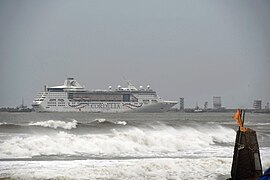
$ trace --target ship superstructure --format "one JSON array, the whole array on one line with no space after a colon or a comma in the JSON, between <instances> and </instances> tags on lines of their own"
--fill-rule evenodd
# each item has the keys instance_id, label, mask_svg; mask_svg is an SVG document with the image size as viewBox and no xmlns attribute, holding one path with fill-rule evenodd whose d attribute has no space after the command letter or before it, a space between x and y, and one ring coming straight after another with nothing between
<instances>
[{"instance_id":1,"label":"ship superstructure","mask_svg":"<svg viewBox=\"0 0 270 180\"><path fill-rule=\"evenodd\" d=\"M32 106L36 112L133 112L164 112L169 110L173 106L178 103L175 101L165 101L158 96L155 91L151 89L149 84L145 90L142 86L138 89L129 82L127 87L123 89L120 85L114 90L112 90L111 85L108 90L98 90L88 91L82 86L73 78L67 78L64 83L64 85L51 87L45 87L44 91L39 93L37 97L34 100Z\"/></svg>"}]
</instances>

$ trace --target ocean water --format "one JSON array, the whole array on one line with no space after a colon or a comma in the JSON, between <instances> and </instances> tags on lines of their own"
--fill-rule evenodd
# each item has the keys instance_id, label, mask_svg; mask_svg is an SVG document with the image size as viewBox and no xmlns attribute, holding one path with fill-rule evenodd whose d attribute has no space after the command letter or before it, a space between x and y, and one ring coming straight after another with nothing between
<instances>
[{"instance_id":1,"label":"ocean water","mask_svg":"<svg viewBox=\"0 0 270 180\"><path fill-rule=\"evenodd\" d=\"M232 118L233 113L117 113L113 114L91 113L0 113L0 178L8 177L12 179L136 179L225 179L230 177L234 143L237 129L237 124ZM264 170L270 167L270 114L254 114L246 113L245 126L257 131L263 168Z\"/></svg>"}]
</instances>

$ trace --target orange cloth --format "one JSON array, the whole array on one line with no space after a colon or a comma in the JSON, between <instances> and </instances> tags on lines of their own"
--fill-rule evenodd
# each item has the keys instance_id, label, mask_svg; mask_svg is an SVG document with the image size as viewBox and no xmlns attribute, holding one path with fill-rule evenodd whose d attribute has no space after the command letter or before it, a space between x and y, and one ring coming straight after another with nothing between
<instances>
[{"instance_id":1,"label":"orange cloth","mask_svg":"<svg viewBox=\"0 0 270 180\"><path fill-rule=\"evenodd\" d=\"M235 120L238 124L238 125L240 128L243 127L243 123L241 117L241 110L239 109L237 109L237 112L233 115L233 119L235 119Z\"/></svg>"},{"instance_id":2,"label":"orange cloth","mask_svg":"<svg viewBox=\"0 0 270 180\"><path fill-rule=\"evenodd\" d=\"M241 111L240 109L237 109L237 112L233 115L233 119L235 119L235 120L238 124L239 128L240 126L240 131L245 132L249 129L248 128L244 128L243 126L243 122L241 116L242 116Z\"/></svg>"},{"instance_id":3,"label":"orange cloth","mask_svg":"<svg viewBox=\"0 0 270 180\"><path fill-rule=\"evenodd\" d=\"M240 131L245 132L249 129L248 128L244 128L243 126L243 122L241 116L242 116L241 111L240 109L237 109L237 112L233 115L233 119L235 119L235 120L238 124L239 128L240 126Z\"/></svg>"}]
</instances>

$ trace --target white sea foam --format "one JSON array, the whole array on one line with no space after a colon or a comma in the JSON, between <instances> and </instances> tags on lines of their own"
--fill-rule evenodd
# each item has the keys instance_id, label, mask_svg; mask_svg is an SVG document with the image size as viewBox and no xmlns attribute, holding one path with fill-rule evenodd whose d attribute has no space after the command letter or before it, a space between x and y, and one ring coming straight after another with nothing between
<instances>
[{"instance_id":1,"label":"white sea foam","mask_svg":"<svg viewBox=\"0 0 270 180\"><path fill-rule=\"evenodd\" d=\"M122 125L126 125L128 123L125 121L118 121L114 124Z\"/></svg>"},{"instance_id":2,"label":"white sea foam","mask_svg":"<svg viewBox=\"0 0 270 180\"><path fill-rule=\"evenodd\" d=\"M208 180L225 179L230 178L230 174L232 162L232 157L225 158L211 157L206 158L161 158L140 159L118 160L85 160L63 161L0 161L0 178L9 177L12 179L126 179L130 180L145 179L149 179L153 180L160 179L189 179ZM269 167L270 163L270 159L262 162L263 170Z\"/></svg>"},{"instance_id":3,"label":"white sea foam","mask_svg":"<svg viewBox=\"0 0 270 180\"><path fill-rule=\"evenodd\" d=\"M270 123L256 123L256 125L265 126L270 125Z\"/></svg>"},{"instance_id":4,"label":"white sea foam","mask_svg":"<svg viewBox=\"0 0 270 180\"><path fill-rule=\"evenodd\" d=\"M130 179L134 180L141 179L196 179L200 180L223 179L230 178L231 158L205 158L197 159L175 158L152 158L150 159L141 159L119 160L101 160L53 161L44 161L12 162L0 162L0 171L7 176L9 176L13 179Z\"/></svg>"},{"instance_id":5,"label":"white sea foam","mask_svg":"<svg viewBox=\"0 0 270 180\"><path fill-rule=\"evenodd\" d=\"M105 122L107 120L103 118L98 118L100 119L95 119L94 121L101 123Z\"/></svg>"},{"instance_id":6,"label":"white sea foam","mask_svg":"<svg viewBox=\"0 0 270 180\"><path fill-rule=\"evenodd\" d=\"M103 118L98 118L100 119L95 119L94 122L104 123L105 122L109 122L115 124L121 125L125 125L128 123L125 121L120 121L112 122L114 121L109 121Z\"/></svg>"},{"instance_id":7,"label":"white sea foam","mask_svg":"<svg viewBox=\"0 0 270 180\"><path fill-rule=\"evenodd\" d=\"M0 125L7 124L6 122L0 122Z\"/></svg>"},{"instance_id":8,"label":"white sea foam","mask_svg":"<svg viewBox=\"0 0 270 180\"><path fill-rule=\"evenodd\" d=\"M32 122L28 124L34 126L39 126L53 128L55 129L60 128L70 130L77 127L77 122L78 121L74 120L71 122L60 121L54 120L48 120L48 121Z\"/></svg>"},{"instance_id":9,"label":"white sea foam","mask_svg":"<svg viewBox=\"0 0 270 180\"><path fill-rule=\"evenodd\" d=\"M4 158L25 157L31 157L41 155L59 155L63 154L76 155L101 156L117 157L130 156L142 157L149 156L154 157L165 156L185 156L189 155L194 156L230 156L232 153L231 147L221 147L215 144L216 140L223 143L233 143L235 138L235 132L231 129L220 126L214 129L206 131L207 130L202 128L198 129L188 127L184 127L177 129L165 126L160 129L150 130L144 130L137 128L135 128L123 131L119 130L112 130L112 134L97 134L79 135L69 134L65 132L60 132L54 136L44 135L34 135L27 137L16 136L0 143L0 157Z\"/></svg>"}]
</instances>

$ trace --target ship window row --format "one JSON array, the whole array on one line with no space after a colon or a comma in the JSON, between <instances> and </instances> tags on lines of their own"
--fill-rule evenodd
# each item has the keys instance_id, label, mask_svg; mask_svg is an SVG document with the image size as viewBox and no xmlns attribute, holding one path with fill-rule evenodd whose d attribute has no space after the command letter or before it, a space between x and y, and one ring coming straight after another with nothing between
<instances>
[{"instance_id":1,"label":"ship window row","mask_svg":"<svg viewBox=\"0 0 270 180\"><path fill-rule=\"evenodd\" d=\"M51 106L55 107L58 106L55 104L48 104L48 106L53 107ZM60 106L65 106L65 104L58 104L59 107Z\"/></svg>"},{"instance_id":2,"label":"ship window row","mask_svg":"<svg viewBox=\"0 0 270 180\"><path fill-rule=\"evenodd\" d=\"M56 104L56 102L48 102L48 106L50 104Z\"/></svg>"},{"instance_id":3,"label":"ship window row","mask_svg":"<svg viewBox=\"0 0 270 180\"><path fill-rule=\"evenodd\" d=\"M63 102L65 100L63 99L58 99L58 101ZM56 99L51 99L48 101L56 101Z\"/></svg>"},{"instance_id":4,"label":"ship window row","mask_svg":"<svg viewBox=\"0 0 270 180\"><path fill-rule=\"evenodd\" d=\"M51 96L66 96L66 93L49 93L46 95Z\"/></svg>"},{"instance_id":5,"label":"ship window row","mask_svg":"<svg viewBox=\"0 0 270 180\"><path fill-rule=\"evenodd\" d=\"M65 104L65 102L57 102L59 103L53 102L48 102L48 104Z\"/></svg>"},{"instance_id":6,"label":"ship window row","mask_svg":"<svg viewBox=\"0 0 270 180\"><path fill-rule=\"evenodd\" d=\"M64 95L54 94L56 95L48 95L49 98L66 98L66 96Z\"/></svg>"},{"instance_id":7,"label":"ship window row","mask_svg":"<svg viewBox=\"0 0 270 180\"><path fill-rule=\"evenodd\" d=\"M82 99L74 99L71 101L78 102L122 102L122 100L98 100L94 99L90 100Z\"/></svg>"},{"instance_id":8,"label":"ship window row","mask_svg":"<svg viewBox=\"0 0 270 180\"><path fill-rule=\"evenodd\" d=\"M138 102L138 100L134 99L129 101L117 100L100 100L94 99L90 100L82 99L72 99L72 101L77 102Z\"/></svg>"},{"instance_id":9,"label":"ship window row","mask_svg":"<svg viewBox=\"0 0 270 180\"><path fill-rule=\"evenodd\" d=\"M64 89L62 88L47 88L48 92L64 92Z\"/></svg>"},{"instance_id":10,"label":"ship window row","mask_svg":"<svg viewBox=\"0 0 270 180\"><path fill-rule=\"evenodd\" d=\"M72 93L68 94L68 99L78 101L100 101L104 102L108 101L125 102L138 102L138 99L134 96L129 94L113 95L102 95L96 94L98 95L81 94L70 94Z\"/></svg>"}]
</instances>

